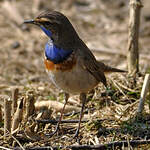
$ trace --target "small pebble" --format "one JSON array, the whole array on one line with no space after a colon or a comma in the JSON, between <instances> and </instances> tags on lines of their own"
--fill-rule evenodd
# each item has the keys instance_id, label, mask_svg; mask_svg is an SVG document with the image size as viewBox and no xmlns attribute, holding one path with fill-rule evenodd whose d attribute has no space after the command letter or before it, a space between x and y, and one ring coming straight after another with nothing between
<instances>
[{"instance_id":1,"label":"small pebble","mask_svg":"<svg viewBox=\"0 0 150 150\"><path fill-rule=\"evenodd\" d=\"M15 42L10 46L14 49L16 49L20 47L20 43L17 41Z\"/></svg>"}]
</instances>

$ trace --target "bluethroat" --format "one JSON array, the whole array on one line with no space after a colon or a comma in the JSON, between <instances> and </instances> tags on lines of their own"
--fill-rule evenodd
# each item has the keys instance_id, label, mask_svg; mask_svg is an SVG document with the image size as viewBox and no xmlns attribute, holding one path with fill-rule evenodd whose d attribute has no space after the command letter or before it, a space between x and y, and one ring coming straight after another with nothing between
<instances>
[{"instance_id":1,"label":"bluethroat","mask_svg":"<svg viewBox=\"0 0 150 150\"><path fill-rule=\"evenodd\" d=\"M91 90L101 82L107 87L106 79L104 73L107 72L125 72L125 71L118 69L110 67L101 62L98 62L92 53L86 45L81 39L70 22L66 16L59 12L55 11L46 11L43 12L33 20L27 20L23 22L25 23L34 24L40 27L48 37L49 39L45 47L45 59L44 61L46 70L51 80L55 85L57 87L65 92L65 103L63 108L61 112L60 118L57 125L55 131L51 135L55 134L59 128L59 124L60 124L62 119L63 113L69 97L69 93L74 94L80 94L80 99L82 103L82 106L79 119L78 127L74 136L77 137L79 132L81 120L83 115L83 112L86 101L86 96L87 92Z\"/></svg>"}]
</instances>

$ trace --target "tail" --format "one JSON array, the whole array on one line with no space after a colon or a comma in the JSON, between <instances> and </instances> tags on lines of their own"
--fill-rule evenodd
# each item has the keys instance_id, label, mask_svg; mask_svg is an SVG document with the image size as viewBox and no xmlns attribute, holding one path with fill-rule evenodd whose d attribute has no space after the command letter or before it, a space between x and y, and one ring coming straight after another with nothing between
<instances>
[{"instance_id":1,"label":"tail","mask_svg":"<svg viewBox=\"0 0 150 150\"><path fill-rule=\"evenodd\" d=\"M108 66L105 65L104 72L127 72L127 71L115 68Z\"/></svg>"},{"instance_id":2,"label":"tail","mask_svg":"<svg viewBox=\"0 0 150 150\"><path fill-rule=\"evenodd\" d=\"M127 72L127 71L115 68L108 66L101 62L97 62L99 63L99 67L104 71L102 72L106 72L104 73L111 72L109 73L113 72Z\"/></svg>"}]
</instances>

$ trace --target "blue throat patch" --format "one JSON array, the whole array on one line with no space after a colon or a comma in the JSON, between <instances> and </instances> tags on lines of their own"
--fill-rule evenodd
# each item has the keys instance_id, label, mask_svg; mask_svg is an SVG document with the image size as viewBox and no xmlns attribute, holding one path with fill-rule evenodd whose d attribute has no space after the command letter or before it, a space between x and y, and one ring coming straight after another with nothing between
<instances>
[{"instance_id":1,"label":"blue throat patch","mask_svg":"<svg viewBox=\"0 0 150 150\"><path fill-rule=\"evenodd\" d=\"M50 42L46 43L45 50L45 54L47 58L48 59L54 63L55 64L61 63L62 62L68 58L72 52L72 50L65 50L57 47L51 42L53 41L48 41Z\"/></svg>"},{"instance_id":2,"label":"blue throat patch","mask_svg":"<svg viewBox=\"0 0 150 150\"><path fill-rule=\"evenodd\" d=\"M42 26L40 26L40 27L49 38L50 36L51 38L52 34L50 30L48 30Z\"/></svg>"},{"instance_id":3,"label":"blue throat patch","mask_svg":"<svg viewBox=\"0 0 150 150\"><path fill-rule=\"evenodd\" d=\"M47 44L46 42L45 48L45 52L46 58L53 62L55 64L61 63L62 62L68 58L72 52L72 50L65 50L61 48L59 48L54 45L52 40L49 40ZM51 31L48 30L42 26L40 26L40 27L49 38L51 38L52 35Z\"/></svg>"}]
</instances>

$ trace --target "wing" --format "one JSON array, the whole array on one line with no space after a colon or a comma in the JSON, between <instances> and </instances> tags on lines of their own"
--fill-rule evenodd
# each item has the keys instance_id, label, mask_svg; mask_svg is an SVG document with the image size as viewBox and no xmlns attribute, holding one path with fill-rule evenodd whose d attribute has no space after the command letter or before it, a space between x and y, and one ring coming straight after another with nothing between
<instances>
[{"instance_id":1,"label":"wing","mask_svg":"<svg viewBox=\"0 0 150 150\"><path fill-rule=\"evenodd\" d=\"M89 49L83 42L84 41L80 41L81 43L81 44L78 50L81 58L80 61L81 59L81 64L85 70L86 69L89 72L100 82L101 82L107 87L106 79L104 73L103 68L101 69L98 62L97 61L95 57Z\"/></svg>"}]
</instances>

